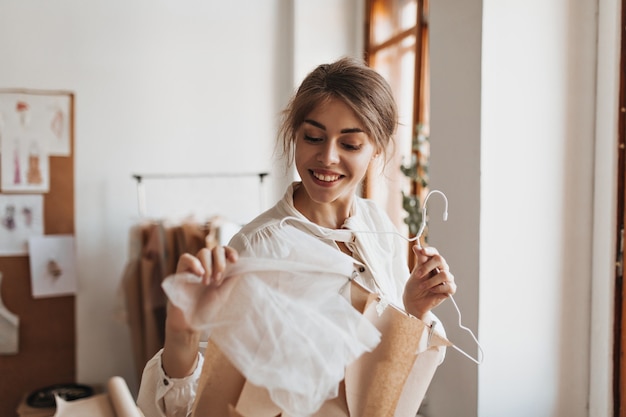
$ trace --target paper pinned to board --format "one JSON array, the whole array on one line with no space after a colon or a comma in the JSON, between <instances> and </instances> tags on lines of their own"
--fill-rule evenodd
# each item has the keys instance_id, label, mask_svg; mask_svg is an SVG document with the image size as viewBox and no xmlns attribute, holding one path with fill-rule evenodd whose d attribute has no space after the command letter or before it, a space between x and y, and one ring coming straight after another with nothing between
<instances>
[{"instance_id":1,"label":"paper pinned to board","mask_svg":"<svg viewBox=\"0 0 626 417\"><path fill-rule=\"evenodd\" d=\"M44 235L29 237L28 244L30 253L29 260L31 279L32 294L34 298L52 297L76 294L77 284L75 249L75 239L73 235Z\"/></svg>"},{"instance_id":2,"label":"paper pinned to board","mask_svg":"<svg viewBox=\"0 0 626 417\"><path fill-rule=\"evenodd\" d=\"M28 238L36 236L42 236L44 232L43 205L43 195L7 194L0 194L0 256L20 256L29 254L28 247Z\"/></svg>"},{"instance_id":3,"label":"paper pinned to board","mask_svg":"<svg viewBox=\"0 0 626 417\"><path fill-rule=\"evenodd\" d=\"M5 306L2 300L1 284L2 278L2 272L0 272L0 354L6 355L13 354L17 354L19 350L19 317L15 314L9 311Z\"/></svg>"}]
</instances>

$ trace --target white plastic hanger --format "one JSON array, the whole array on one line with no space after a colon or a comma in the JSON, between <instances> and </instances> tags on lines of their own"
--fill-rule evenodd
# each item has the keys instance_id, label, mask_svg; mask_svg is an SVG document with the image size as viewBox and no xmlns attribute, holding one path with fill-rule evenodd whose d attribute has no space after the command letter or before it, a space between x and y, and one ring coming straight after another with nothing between
<instances>
[{"instance_id":1,"label":"white plastic hanger","mask_svg":"<svg viewBox=\"0 0 626 417\"><path fill-rule=\"evenodd\" d=\"M417 242L416 244L421 246L420 239L426 227L427 209L427 202L431 195L438 194L444 198L445 206L442 220L447 221L448 213L448 202L447 198L443 192L438 190L431 190L425 198L421 208L422 214L421 224L417 234L414 238L409 238L395 231L379 231L365 230L343 229L336 229L336 230L320 228L318 233L326 237L335 239L342 238L345 240L345 236L354 233L392 234L396 235L409 242ZM452 347L477 364L481 364L484 357L483 349L472 330L462 324L462 315L458 306L451 294L449 297L453 304L458 314L459 319L458 324L460 328L466 331L470 334L477 345L479 350L479 359L474 358L455 345L453 343ZM306 220L291 216L287 216L280 221L281 226L288 221L295 221L301 223L307 223Z\"/></svg>"},{"instance_id":2,"label":"white plastic hanger","mask_svg":"<svg viewBox=\"0 0 626 417\"><path fill-rule=\"evenodd\" d=\"M448 215L448 200L444 193L438 190L431 190L425 198L421 209L422 213L421 224L417 234L414 238L408 239L411 241L416 240L418 246L421 246L420 239L426 227L427 217L427 202L431 195L438 194L442 196L445 202L445 206L442 220L447 221ZM455 345L453 343L452 347L474 362L480 365L484 358L484 352L477 338L471 330L462 324L462 314L452 295L449 296L458 314L458 324L460 328L466 331L470 334L477 345L479 350L479 360L473 357Z\"/></svg>"}]
</instances>

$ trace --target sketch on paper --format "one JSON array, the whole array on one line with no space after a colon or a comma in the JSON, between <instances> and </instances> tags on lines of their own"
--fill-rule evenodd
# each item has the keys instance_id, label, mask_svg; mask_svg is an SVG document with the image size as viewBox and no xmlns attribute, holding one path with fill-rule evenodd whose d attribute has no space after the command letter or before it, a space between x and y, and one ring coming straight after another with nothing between
<instances>
[{"instance_id":1,"label":"sketch on paper","mask_svg":"<svg viewBox=\"0 0 626 417\"><path fill-rule=\"evenodd\" d=\"M39 194L33 195L14 195L0 194L0 256L28 255L28 239L33 236L39 236L43 235L44 228L43 221L43 196Z\"/></svg>"},{"instance_id":2,"label":"sketch on paper","mask_svg":"<svg viewBox=\"0 0 626 417\"><path fill-rule=\"evenodd\" d=\"M70 120L71 104L69 95L50 95L43 98L45 100L44 119L48 121L47 127L44 131L47 135L47 141L48 155L55 156L69 156L71 147L70 144Z\"/></svg>"},{"instance_id":3,"label":"sketch on paper","mask_svg":"<svg viewBox=\"0 0 626 417\"><path fill-rule=\"evenodd\" d=\"M30 256L29 261L30 266L32 294L34 298L68 295L76 293L76 274L74 237L70 235L44 235L31 237L28 242Z\"/></svg>"},{"instance_id":4,"label":"sketch on paper","mask_svg":"<svg viewBox=\"0 0 626 417\"><path fill-rule=\"evenodd\" d=\"M36 93L4 91L0 90L0 120L3 116L8 120L9 128L18 128L27 129L41 139L45 144L48 154L54 156L69 156L71 152L70 136L71 132L71 96L67 93ZM0 131L3 125L0 121Z\"/></svg>"},{"instance_id":5,"label":"sketch on paper","mask_svg":"<svg viewBox=\"0 0 626 417\"><path fill-rule=\"evenodd\" d=\"M71 103L69 95L53 95L0 92L0 139L1 185L3 191L28 192L47 192L49 188L49 155L67 156L70 154L70 110Z\"/></svg>"}]
</instances>

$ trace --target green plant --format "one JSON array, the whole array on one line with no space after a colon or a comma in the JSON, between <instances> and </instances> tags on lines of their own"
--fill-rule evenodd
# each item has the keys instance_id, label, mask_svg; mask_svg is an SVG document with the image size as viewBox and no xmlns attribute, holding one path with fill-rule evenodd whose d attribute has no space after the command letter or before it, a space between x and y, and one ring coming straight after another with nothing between
<instances>
[{"instance_id":1,"label":"green plant","mask_svg":"<svg viewBox=\"0 0 626 417\"><path fill-rule=\"evenodd\" d=\"M428 185L428 161L427 157L429 150L429 138L422 124L417 124L414 133L412 140L411 158L408 166L403 165L399 166L403 174L409 178L411 183L410 190L408 194L402 191L403 209L407 212L407 216L403 221L408 225L410 235L415 236L419 230L422 221L421 200L420 195L422 190L426 189Z\"/></svg>"}]
</instances>

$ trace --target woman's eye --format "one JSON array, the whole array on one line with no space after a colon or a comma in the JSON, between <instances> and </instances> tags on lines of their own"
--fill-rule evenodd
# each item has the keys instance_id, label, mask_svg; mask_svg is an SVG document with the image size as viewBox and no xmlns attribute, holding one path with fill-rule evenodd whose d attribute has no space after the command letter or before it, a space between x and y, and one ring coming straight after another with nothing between
<instances>
[{"instance_id":1,"label":"woman's eye","mask_svg":"<svg viewBox=\"0 0 626 417\"><path fill-rule=\"evenodd\" d=\"M345 149L350 150L351 150L355 151L360 150L361 146L360 145L356 145L348 143L344 143L343 145Z\"/></svg>"},{"instance_id":2,"label":"woman's eye","mask_svg":"<svg viewBox=\"0 0 626 417\"><path fill-rule=\"evenodd\" d=\"M314 137L310 136L305 134L304 136L304 140L308 142L315 143L322 141L322 138Z\"/></svg>"}]
</instances>

